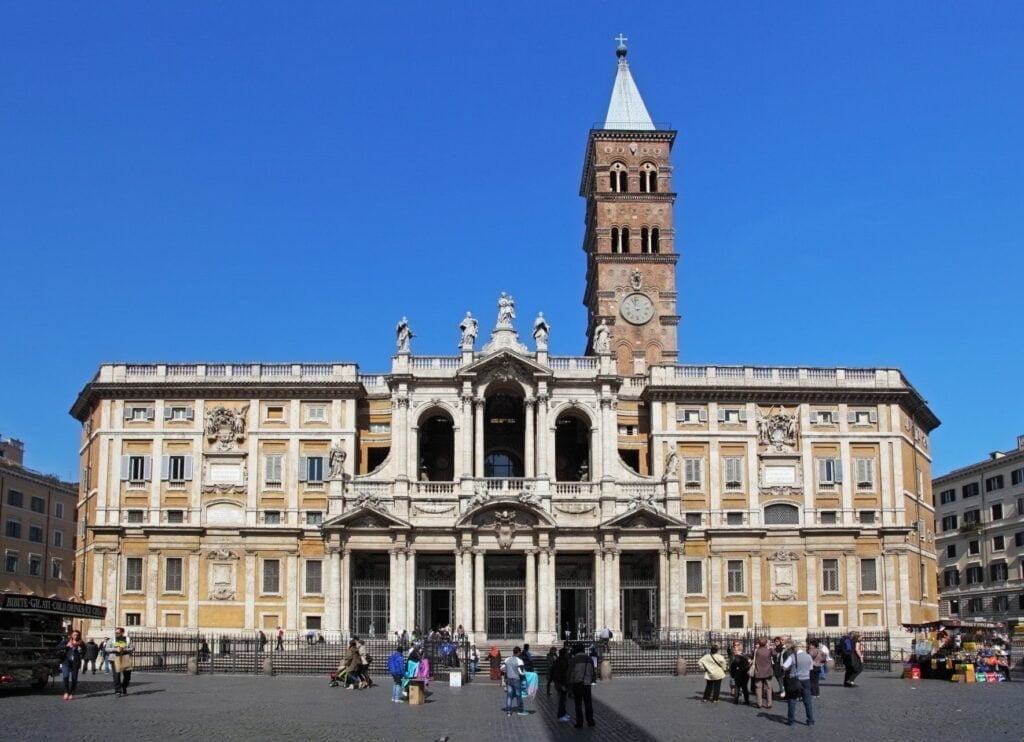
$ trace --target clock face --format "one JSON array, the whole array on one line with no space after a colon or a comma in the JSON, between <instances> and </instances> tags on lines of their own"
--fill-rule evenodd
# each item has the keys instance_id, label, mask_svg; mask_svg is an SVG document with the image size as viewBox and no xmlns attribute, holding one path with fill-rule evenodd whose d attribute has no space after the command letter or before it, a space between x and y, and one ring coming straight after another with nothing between
<instances>
[{"instance_id":1,"label":"clock face","mask_svg":"<svg viewBox=\"0 0 1024 742\"><path fill-rule=\"evenodd\" d=\"M652 301L645 294L639 293L634 293L625 297L622 302L620 307L621 315L629 322L636 325L641 325L647 323L654 316L654 307Z\"/></svg>"}]
</instances>

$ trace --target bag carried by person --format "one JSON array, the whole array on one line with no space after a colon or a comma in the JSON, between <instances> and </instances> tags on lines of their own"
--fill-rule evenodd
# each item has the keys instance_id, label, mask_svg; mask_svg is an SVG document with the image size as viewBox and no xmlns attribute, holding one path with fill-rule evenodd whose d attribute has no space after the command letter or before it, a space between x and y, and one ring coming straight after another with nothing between
<instances>
[{"instance_id":1,"label":"bag carried by person","mask_svg":"<svg viewBox=\"0 0 1024 742\"><path fill-rule=\"evenodd\" d=\"M114 672L121 673L121 672L130 671L133 669L133 658L129 655L116 655L113 661L114 665Z\"/></svg>"},{"instance_id":2,"label":"bag carried by person","mask_svg":"<svg viewBox=\"0 0 1024 742\"><path fill-rule=\"evenodd\" d=\"M849 655L853 654L854 650L854 644L851 636L844 636L841 642L841 653L845 655Z\"/></svg>"}]
</instances>

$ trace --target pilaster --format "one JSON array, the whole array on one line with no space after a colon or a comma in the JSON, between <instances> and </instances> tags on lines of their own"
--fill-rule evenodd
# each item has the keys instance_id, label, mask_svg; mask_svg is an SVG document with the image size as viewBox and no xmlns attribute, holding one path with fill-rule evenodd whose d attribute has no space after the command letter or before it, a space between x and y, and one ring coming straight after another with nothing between
<instances>
[{"instance_id":1,"label":"pilaster","mask_svg":"<svg viewBox=\"0 0 1024 742\"><path fill-rule=\"evenodd\" d=\"M526 600L525 633L527 639L532 639L535 643L537 626L536 620L537 608L537 595L536 562L537 549L527 549L525 553L526 569Z\"/></svg>"},{"instance_id":2,"label":"pilaster","mask_svg":"<svg viewBox=\"0 0 1024 742\"><path fill-rule=\"evenodd\" d=\"M474 601L475 637L478 645L486 639L485 589L484 575L485 563L485 553L483 549L477 547L473 552L475 565L474 572L474 588L473 595Z\"/></svg>"},{"instance_id":3,"label":"pilaster","mask_svg":"<svg viewBox=\"0 0 1024 742\"><path fill-rule=\"evenodd\" d=\"M536 448L535 431L535 407L536 401L534 397L529 397L524 400L525 422L525 431L524 472L526 478L531 479L535 477L535 452Z\"/></svg>"}]
</instances>

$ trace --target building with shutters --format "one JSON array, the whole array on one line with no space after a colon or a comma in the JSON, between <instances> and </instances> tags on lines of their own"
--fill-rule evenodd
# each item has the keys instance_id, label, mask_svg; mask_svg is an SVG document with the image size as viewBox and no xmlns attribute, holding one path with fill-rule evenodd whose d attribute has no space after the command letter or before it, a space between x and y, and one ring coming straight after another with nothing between
<instances>
[{"instance_id":1,"label":"building with shutters","mask_svg":"<svg viewBox=\"0 0 1024 742\"><path fill-rule=\"evenodd\" d=\"M935 479L932 485L936 498L937 547L939 563L940 617L949 620L1002 622L1011 625L1024 623L1024 436L1018 436L1016 449L993 452L983 461L953 471Z\"/></svg>"},{"instance_id":2,"label":"building with shutters","mask_svg":"<svg viewBox=\"0 0 1024 742\"><path fill-rule=\"evenodd\" d=\"M516 327L513 296L499 296L495 321L463 318L461 353L449 356L418 355L403 317L388 373L365 374L353 362L104 364L77 398L71 412L83 425L82 459L88 478L80 507L86 526L78 590L83 599L108 606L109 622L163 629L285 629L368 633L461 623L479 642L502 638L549 642L568 630L608 628L631 637L667 628L878 626L933 619L937 609L928 434L939 422L898 369L679 365L672 151L676 132L651 120L620 45L614 87L605 123L587 134L581 189L586 206L582 300L588 309L587 355L553 354L559 342L541 316Z\"/></svg>"}]
</instances>

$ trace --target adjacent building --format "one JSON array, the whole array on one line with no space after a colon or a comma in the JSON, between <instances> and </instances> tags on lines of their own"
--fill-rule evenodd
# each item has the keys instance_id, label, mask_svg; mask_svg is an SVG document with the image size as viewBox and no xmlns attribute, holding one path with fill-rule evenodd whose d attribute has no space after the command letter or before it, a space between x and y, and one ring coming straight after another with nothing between
<instances>
[{"instance_id":1,"label":"adjacent building","mask_svg":"<svg viewBox=\"0 0 1024 742\"><path fill-rule=\"evenodd\" d=\"M0 590L23 594L70 599L75 595L74 586L76 541L76 507L78 499L78 486L24 467L24 445L19 439L0 437L0 519L3 529L0 533L0 553L3 557L3 570L0 574Z\"/></svg>"},{"instance_id":2,"label":"adjacent building","mask_svg":"<svg viewBox=\"0 0 1024 742\"><path fill-rule=\"evenodd\" d=\"M1004 452L993 452L984 461L950 472L932 482L937 498L940 610L941 618L1001 622L1013 625L1024 622L1024 436L1018 436L1016 449Z\"/></svg>"},{"instance_id":3,"label":"adjacent building","mask_svg":"<svg viewBox=\"0 0 1024 742\"><path fill-rule=\"evenodd\" d=\"M108 606L109 622L160 629L247 630L277 627L363 633L462 623L477 641L512 638L546 642L581 625L634 636L665 628L878 626L935 619L937 612L929 434L939 423L920 395L897 369L679 365L672 150L676 132L651 120L621 48L606 124L587 135L581 191L586 201L585 264L581 269L589 348L580 356L552 354L563 342L541 316L517 325L514 297L502 293L494 321L453 317L463 336L457 356L413 353L410 326L426 316L401 320L388 373L365 374L353 362L104 364L77 398L71 412L83 425L82 569L77 586L83 600Z\"/></svg>"}]
</instances>

